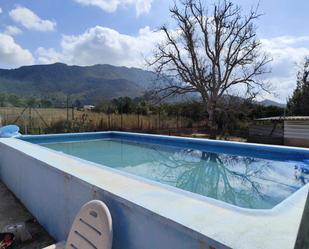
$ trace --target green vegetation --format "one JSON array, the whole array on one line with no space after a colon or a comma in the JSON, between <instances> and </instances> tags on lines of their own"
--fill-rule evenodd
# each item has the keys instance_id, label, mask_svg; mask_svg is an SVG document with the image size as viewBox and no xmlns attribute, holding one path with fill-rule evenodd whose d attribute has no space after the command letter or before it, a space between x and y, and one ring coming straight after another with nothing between
<instances>
[{"instance_id":1,"label":"green vegetation","mask_svg":"<svg viewBox=\"0 0 309 249\"><path fill-rule=\"evenodd\" d=\"M70 95L71 101L78 101L82 104L94 104L95 101L101 98L111 99L123 96L136 97L142 96L145 90L151 86L157 76L152 72L134 68L119 67L108 65L97 65L84 67L80 66L70 66L60 63L55 63L57 64L25 66L12 70L0 69L0 92L3 92L25 97L33 96L40 98L48 99L58 106L65 104L67 95Z\"/></svg>"},{"instance_id":2,"label":"green vegetation","mask_svg":"<svg viewBox=\"0 0 309 249\"><path fill-rule=\"evenodd\" d=\"M306 57L302 66L302 67L298 73L297 78L297 86L293 93L292 97L289 100L287 106L289 115L309 115L309 57Z\"/></svg>"},{"instance_id":3,"label":"green vegetation","mask_svg":"<svg viewBox=\"0 0 309 249\"><path fill-rule=\"evenodd\" d=\"M14 94L10 93L6 93L0 92L0 107L26 107L24 106L38 107L49 108L53 106L53 102L45 99L42 99L33 97L21 96Z\"/></svg>"},{"instance_id":4,"label":"green vegetation","mask_svg":"<svg viewBox=\"0 0 309 249\"><path fill-rule=\"evenodd\" d=\"M198 131L205 134L209 133L206 127L208 118L206 108L200 101L196 100L174 103L164 103L156 104L149 100L141 98L135 98L123 97L110 100L100 100L93 111L84 110L74 102L69 102L69 108L41 108L44 106L51 105L51 101L32 98L19 97L14 95L14 102L23 103L22 107L13 107L11 103L9 106L0 108L0 114L3 124L15 123L21 127L23 133L30 133L34 134L43 133L51 133L74 132L106 130L122 130L167 133L174 132L178 133ZM219 103L216 112L216 121L218 125L219 134L225 136L234 135L246 137L249 124L253 119L268 116L278 116L283 115L283 108L272 106L268 107L239 98L233 97L228 97ZM10 99L7 95L5 99Z\"/></svg>"},{"instance_id":5,"label":"green vegetation","mask_svg":"<svg viewBox=\"0 0 309 249\"><path fill-rule=\"evenodd\" d=\"M120 98L109 101L106 100L98 103L94 111L99 112L121 114L152 115L170 117L182 117L189 121L186 127L189 128L196 127L196 124L204 125L204 131L209 132L206 127L208 118L208 114L204 104L200 101L194 100L183 102L154 104L150 101L139 98L132 99L127 97L123 98ZM254 119L259 118L273 116L282 116L284 113L284 108L275 106L266 106L240 98L230 96L223 99L218 103L215 116L219 134L225 134L242 133L242 135L246 135L249 123Z\"/></svg>"}]
</instances>

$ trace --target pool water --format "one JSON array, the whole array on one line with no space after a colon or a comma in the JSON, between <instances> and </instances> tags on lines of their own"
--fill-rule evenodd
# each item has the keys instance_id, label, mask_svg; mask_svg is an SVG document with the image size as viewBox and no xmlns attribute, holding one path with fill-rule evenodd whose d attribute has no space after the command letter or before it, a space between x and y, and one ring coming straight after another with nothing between
<instances>
[{"instance_id":1,"label":"pool water","mask_svg":"<svg viewBox=\"0 0 309 249\"><path fill-rule=\"evenodd\" d=\"M100 140L67 142L59 142L44 144L40 145L106 166L162 183L166 184L191 192L226 202L241 207L255 209L267 209L272 208L303 186L309 181L309 161L302 161L274 160L244 156L210 152L206 150L201 150L154 144L114 139L104 139Z\"/></svg>"}]
</instances>

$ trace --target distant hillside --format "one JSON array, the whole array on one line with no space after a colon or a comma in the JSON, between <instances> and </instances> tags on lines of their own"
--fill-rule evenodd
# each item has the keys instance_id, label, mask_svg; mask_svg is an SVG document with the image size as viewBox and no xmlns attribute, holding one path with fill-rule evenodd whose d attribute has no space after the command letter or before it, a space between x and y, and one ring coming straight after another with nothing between
<instances>
[{"instance_id":1,"label":"distant hillside","mask_svg":"<svg viewBox=\"0 0 309 249\"><path fill-rule=\"evenodd\" d=\"M136 68L118 67L110 65L78 66L70 66L60 63L54 63L56 64L25 66L15 69L0 69L0 92L12 93L23 96L34 96L50 100L61 99L66 99L66 94L70 95L71 100L77 99L83 103L93 104L98 100L104 98L109 99L128 96L132 98L141 96L152 87L157 76L152 72ZM169 98L169 102L182 101L182 100L199 98L197 94L189 94L185 96ZM285 107L285 105L271 100L264 100L257 103L266 106L270 106Z\"/></svg>"},{"instance_id":2,"label":"distant hillside","mask_svg":"<svg viewBox=\"0 0 309 249\"><path fill-rule=\"evenodd\" d=\"M25 66L15 69L0 69L0 92L14 93L20 95L28 96L32 95L36 96L45 97L70 94L78 97L84 102L93 103L96 99L103 98L109 99L123 96L136 97L143 95L146 89L149 89L156 77L154 73L149 71L145 71L141 69L123 67L119 67L108 65L98 65L82 67L80 66L70 66L60 63L54 63L56 64Z\"/></svg>"},{"instance_id":3,"label":"distant hillside","mask_svg":"<svg viewBox=\"0 0 309 249\"><path fill-rule=\"evenodd\" d=\"M257 103L261 105L268 107L266 106L274 106L282 108L285 108L286 106L286 104L279 103L268 99L266 99Z\"/></svg>"}]
</instances>

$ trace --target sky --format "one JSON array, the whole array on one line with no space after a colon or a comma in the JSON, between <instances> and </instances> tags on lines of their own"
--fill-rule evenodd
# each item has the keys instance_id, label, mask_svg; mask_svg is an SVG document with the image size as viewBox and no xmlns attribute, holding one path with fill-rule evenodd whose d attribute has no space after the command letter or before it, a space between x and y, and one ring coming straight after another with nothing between
<instances>
[{"instance_id":1,"label":"sky","mask_svg":"<svg viewBox=\"0 0 309 249\"><path fill-rule=\"evenodd\" d=\"M109 64L120 66L137 67L145 68L145 58L151 55L155 45L162 40L162 35L156 31L163 24L172 25L168 10L173 4L173 0L18 0L0 0L0 68L14 68L25 65L40 64L47 64L57 62L78 65ZM266 52L270 54L273 59L271 66L273 72L267 75L267 79L272 85L273 94L263 94L263 97L282 102L286 102L296 85L296 77L297 67L305 56L309 56L309 17L308 13L309 5L309 0L234 0L234 2L242 7L245 13L252 6L259 4L259 10L263 14L257 23L258 29L258 36L261 41Z\"/></svg>"}]
</instances>

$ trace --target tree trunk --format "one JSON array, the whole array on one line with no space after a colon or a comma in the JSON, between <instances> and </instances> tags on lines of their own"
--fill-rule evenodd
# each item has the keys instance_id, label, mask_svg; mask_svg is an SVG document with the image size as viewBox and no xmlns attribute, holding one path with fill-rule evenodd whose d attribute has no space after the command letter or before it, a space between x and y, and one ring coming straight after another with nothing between
<instances>
[{"instance_id":1,"label":"tree trunk","mask_svg":"<svg viewBox=\"0 0 309 249\"><path fill-rule=\"evenodd\" d=\"M208 126L210 130L210 139L216 139L217 131L217 127L216 123L215 114L216 104L214 103L210 103L207 105L208 121Z\"/></svg>"}]
</instances>

